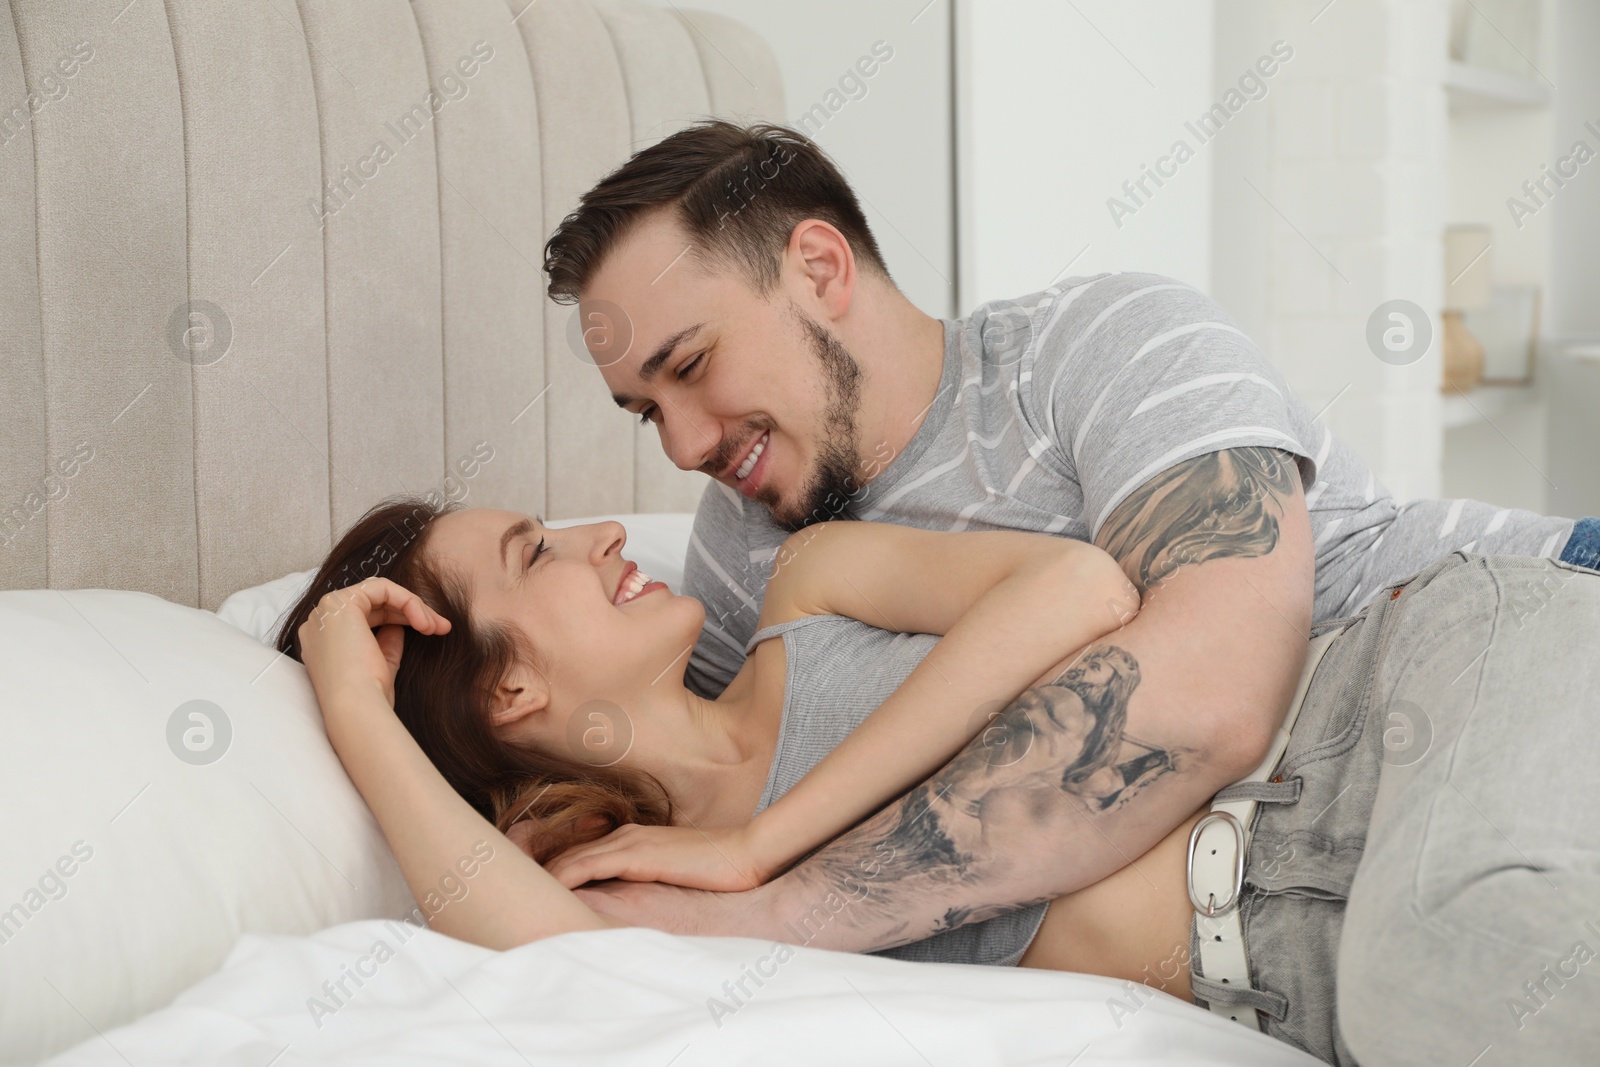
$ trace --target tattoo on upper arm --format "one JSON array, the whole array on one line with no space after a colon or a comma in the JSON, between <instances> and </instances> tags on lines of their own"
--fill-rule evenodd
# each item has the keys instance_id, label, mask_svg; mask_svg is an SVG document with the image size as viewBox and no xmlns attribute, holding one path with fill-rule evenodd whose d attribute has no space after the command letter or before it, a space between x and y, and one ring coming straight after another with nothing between
<instances>
[{"instance_id":1,"label":"tattoo on upper arm","mask_svg":"<svg viewBox=\"0 0 1600 1067\"><path fill-rule=\"evenodd\" d=\"M1151 478L1117 506L1100 531L1096 542L1121 563L1141 595L1184 565L1225 557L1258 557L1270 553L1278 543L1282 500L1293 496L1299 477L1294 455L1274 448L1249 446L1210 452L1184 461Z\"/></svg>"},{"instance_id":2,"label":"tattoo on upper arm","mask_svg":"<svg viewBox=\"0 0 1600 1067\"><path fill-rule=\"evenodd\" d=\"M872 897L871 915L841 910L838 919L861 927L936 896L947 901L951 888L992 883L1002 864L1014 863L1018 850L995 841L995 833L1057 837L1076 823L1112 812L1163 777L1184 770L1181 751L1126 734L1128 703L1141 678L1138 660L1123 647L1102 643L1093 645L1050 684L1026 691L932 778L803 861L789 875L818 895L829 893L853 902ZM902 922L876 948L903 944L1051 898L1043 895L1025 903L1005 900L946 908L931 925Z\"/></svg>"}]
</instances>

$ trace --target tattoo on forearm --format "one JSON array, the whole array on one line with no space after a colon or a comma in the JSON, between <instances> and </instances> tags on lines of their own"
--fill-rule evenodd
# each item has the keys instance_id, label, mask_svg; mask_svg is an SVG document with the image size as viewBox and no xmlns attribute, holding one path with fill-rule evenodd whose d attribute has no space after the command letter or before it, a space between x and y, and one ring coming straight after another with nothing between
<instances>
[{"instance_id":1,"label":"tattoo on forearm","mask_svg":"<svg viewBox=\"0 0 1600 1067\"><path fill-rule=\"evenodd\" d=\"M836 918L868 936L874 949L903 944L1034 904L1082 883L1090 852L1105 873L1131 861L1105 827L1130 826L1153 832L1161 814L1144 821L1148 805L1116 814L1159 781L1179 786L1197 770L1197 751L1127 732L1130 702L1141 681L1140 664L1126 648L1104 641L1089 645L1053 683L1026 691L932 778L806 859L787 874L807 900L833 894L856 903ZM1225 557L1250 558L1268 555L1277 546L1286 504L1299 489L1294 456L1269 447L1242 447L1199 455L1157 475L1117 506L1098 535L1097 544L1118 560L1143 597L1182 566Z\"/></svg>"},{"instance_id":2,"label":"tattoo on forearm","mask_svg":"<svg viewBox=\"0 0 1600 1067\"><path fill-rule=\"evenodd\" d=\"M1117 506L1097 538L1102 548L1128 568L1132 560L1131 578L1141 594L1181 567L1223 557L1257 557L1270 553L1279 541L1280 498L1293 496L1299 475L1293 455L1270 447L1241 447L1203 454L1181 463L1153 477Z\"/></svg>"},{"instance_id":3,"label":"tattoo on forearm","mask_svg":"<svg viewBox=\"0 0 1600 1067\"><path fill-rule=\"evenodd\" d=\"M850 899L874 901L870 909L848 909L839 918L859 928L879 924L884 916L949 897L954 888L982 885L1016 863L1018 849L1000 840L1007 836L1048 840L1080 820L1097 818L1122 806L1162 777L1184 770L1178 750L1129 736L1125 730L1129 700L1141 680L1137 659L1120 646L1101 643L1091 646L1052 683L1026 691L932 778L801 863L787 875L806 888L806 897L833 892ZM993 903L946 907L936 921L891 923L874 948L899 945L1050 899L1006 900L998 885Z\"/></svg>"}]
</instances>

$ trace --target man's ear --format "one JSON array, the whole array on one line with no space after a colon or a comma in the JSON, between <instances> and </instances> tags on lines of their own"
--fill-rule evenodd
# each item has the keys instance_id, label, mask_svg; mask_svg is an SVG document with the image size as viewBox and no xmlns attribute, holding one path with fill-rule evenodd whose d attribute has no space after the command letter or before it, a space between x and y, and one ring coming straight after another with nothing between
<instances>
[{"instance_id":1,"label":"man's ear","mask_svg":"<svg viewBox=\"0 0 1600 1067\"><path fill-rule=\"evenodd\" d=\"M856 268L853 252L843 234L825 220L807 219L797 224L791 235L789 250L800 271L808 295L822 305L828 320L841 317L849 308L857 280Z\"/></svg>"},{"instance_id":2,"label":"man's ear","mask_svg":"<svg viewBox=\"0 0 1600 1067\"><path fill-rule=\"evenodd\" d=\"M518 664L508 669L495 691L491 713L491 725L495 727L510 725L544 709L548 706L550 698L545 680L527 666Z\"/></svg>"}]
</instances>

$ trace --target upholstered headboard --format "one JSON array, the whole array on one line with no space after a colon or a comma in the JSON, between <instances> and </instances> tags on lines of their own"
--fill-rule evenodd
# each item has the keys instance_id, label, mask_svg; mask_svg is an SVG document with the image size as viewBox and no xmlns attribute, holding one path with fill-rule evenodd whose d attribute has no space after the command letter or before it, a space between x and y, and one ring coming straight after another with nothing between
<instances>
[{"instance_id":1,"label":"upholstered headboard","mask_svg":"<svg viewBox=\"0 0 1600 1067\"><path fill-rule=\"evenodd\" d=\"M13 0L0 15L0 387L0 584L7 588L125 587L212 609L231 592L319 562L337 532L384 495L428 491L551 517L693 509L705 480L671 467L650 430L620 411L567 338L573 311L544 297L542 243L587 187L633 152L703 115L783 121L782 83L773 53L752 31L724 17L631 0L76 0Z\"/></svg>"}]
</instances>

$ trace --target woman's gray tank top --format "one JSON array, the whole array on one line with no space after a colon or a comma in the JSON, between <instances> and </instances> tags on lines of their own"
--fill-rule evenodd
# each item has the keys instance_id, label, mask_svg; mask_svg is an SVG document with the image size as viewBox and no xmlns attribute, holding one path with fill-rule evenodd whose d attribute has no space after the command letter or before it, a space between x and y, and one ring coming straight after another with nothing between
<instances>
[{"instance_id":1,"label":"woman's gray tank top","mask_svg":"<svg viewBox=\"0 0 1600 1067\"><path fill-rule=\"evenodd\" d=\"M755 633L746 648L747 656L762 640L782 635L786 656L785 695L779 734L771 766L756 812L761 811L790 788L878 707L905 679L939 639L932 635L895 633L840 615L815 615L763 628ZM917 961L1015 966L1040 927L1048 905L1039 904L872 954Z\"/></svg>"}]
</instances>

